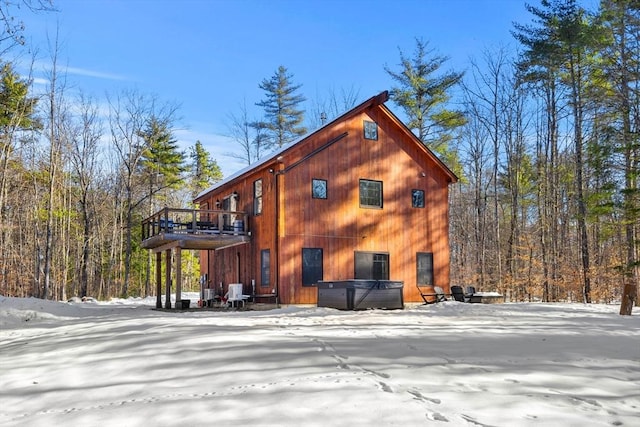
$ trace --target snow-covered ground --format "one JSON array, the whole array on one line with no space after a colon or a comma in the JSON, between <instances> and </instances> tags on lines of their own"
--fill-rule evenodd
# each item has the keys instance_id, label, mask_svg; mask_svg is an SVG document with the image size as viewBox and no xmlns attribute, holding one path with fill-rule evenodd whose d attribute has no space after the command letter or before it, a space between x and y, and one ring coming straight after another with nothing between
<instances>
[{"instance_id":1,"label":"snow-covered ground","mask_svg":"<svg viewBox=\"0 0 640 427\"><path fill-rule=\"evenodd\" d=\"M382 426L640 426L640 315L618 316L618 305L520 304L485 305L450 302L391 311L376 310L352 312L329 309L292 307L269 311L189 312L166 312L151 310L155 300L121 300L108 303L65 303L0 297L0 425L7 426Z\"/></svg>"}]
</instances>

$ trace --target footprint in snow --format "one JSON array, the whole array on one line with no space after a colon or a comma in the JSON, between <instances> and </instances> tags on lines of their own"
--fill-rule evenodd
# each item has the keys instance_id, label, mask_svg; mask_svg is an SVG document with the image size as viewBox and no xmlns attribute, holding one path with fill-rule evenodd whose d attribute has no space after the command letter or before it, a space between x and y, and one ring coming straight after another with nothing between
<instances>
[{"instance_id":1,"label":"footprint in snow","mask_svg":"<svg viewBox=\"0 0 640 427\"><path fill-rule=\"evenodd\" d=\"M440 404L442 400L435 398L429 398L421 394L419 391L415 390L408 390L408 393L412 395L417 399L415 400L427 401L436 404Z\"/></svg>"},{"instance_id":2,"label":"footprint in snow","mask_svg":"<svg viewBox=\"0 0 640 427\"><path fill-rule=\"evenodd\" d=\"M383 392L393 393L393 389L390 386L383 382L379 382L378 384Z\"/></svg>"},{"instance_id":3,"label":"footprint in snow","mask_svg":"<svg viewBox=\"0 0 640 427\"><path fill-rule=\"evenodd\" d=\"M426 416L429 420L434 421L449 422L449 421L446 417L439 413L435 412L428 412L426 415Z\"/></svg>"}]
</instances>

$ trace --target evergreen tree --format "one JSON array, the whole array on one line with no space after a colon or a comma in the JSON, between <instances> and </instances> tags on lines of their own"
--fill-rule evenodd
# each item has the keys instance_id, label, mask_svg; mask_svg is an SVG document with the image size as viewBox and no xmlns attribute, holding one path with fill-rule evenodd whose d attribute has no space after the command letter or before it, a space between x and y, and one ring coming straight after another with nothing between
<instances>
[{"instance_id":1,"label":"evergreen tree","mask_svg":"<svg viewBox=\"0 0 640 427\"><path fill-rule=\"evenodd\" d=\"M13 150L13 145L16 132L22 130L39 126L34 117L34 112L37 99L28 97L29 83L20 79L10 63L4 63L0 69L0 206L4 205L3 201L6 189L6 176L9 159Z\"/></svg>"},{"instance_id":2,"label":"evergreen tree","mask_svg":"<svg viewBox=\"0 0 640 427\"><path fill-rule=\"evenodd\" d=\"M398 86L393 87L390 92L390 97L395 104L402 108L408 119L407 125L425 145L442 155L446 157L450 154L448 144L453 138L453 131L466 123L463 112L447 108L447 104L451 97L450 91L461 81L463 74L451 71L438 74L441 68L448 58L444 56L434 55L434 51L428 49L428 43L420 39L416 39L416 49L413 57L409 58L400 49L400 71L396 72L385 66L385 71L397 82Z\"/></svg>"},{"instance_id":3,"label":"evergreen tree","mask_svg":"<svg viewBox=\"0 0 640 427\"><path fill-rule=\"evenodd\" d=\"M185 155L178 150L177 142L167 124L156 117L152 116L148 120L145 128L141 131L140 136L145 144L145 149L140 163L143 175L149 189L148 197L152 200L154 195L166 189L176 189L184 183L184 179L182 175L186 170L185 163Z\"/></svg>"},{"instance_id":4,"label":"evergreen tree","mask_svg":"<svg viewBox=\"0 0 640 427\"><path fill-rule=\"evenodd\" d=\"M145 127L139 132L139 136L142 140L144 146L140 163L141 175L147 186L148 192L141 200L148 198L149 216L158 208L154 203L154 196L164 190L169 189L176 189L183 184L184 180L182 174L186 171L184 154L178 150L177 142L172 134L167 121L163 121L153 114L147 121ZM152 259L151 252L148 252L146 260L145 289L145 296L149 296L151 287L150 278Z\"/></svg>"},{"instance_id":5,"label":"evergreen tree","mask_svg":"<svg viewBox=\"0 0 640 427\"><path fill-rule=\"evenodd\" d=\"M258 87L266 92L265 99L255 104L265 109L265 120L255 128L264 128L268 131L269 141L269 146L279 148L307 132L306 128L302 124L304 117L304 110L300 109L301 103L305 101L305 97L297 93L302 85L295 85L292 81L293 75L289 74L285 66L280 66L274 75L269 79L264 79Z\"/></svg>"},{"instance_id":6,"label":"evergreen tree","mask_svg":"<svg viewBox=\"0 0 640 427\"><path fill-rule=\"evenodd\" d=\"M5 225L8 221L7 214L7 208L8 188L10 184L10 161L12 157L16 138L16 133L26 129L38 127L38 123L34 120L34 112L37 99L28 97L29 83L20 79L9 62L0 66L0 253L4 254L0 260L0 274L5 280L6 285L10 263L9 257L7 229Z\"/></svg>"},{"instance_id":7,"label":"evergreen tree","mask_svg":"<svg viewBox=\"0 0 640 427\"><path fill-rule=\"evenodd\" d=\"M204 147L200 141L196 141L195 145L191 147L189 155L191 162L191 195L194 197L203 190L207 188L214 183L221 180L223 176L222 172L216 160L212 159L209 152Z\"/></svg>"}]
</instances>

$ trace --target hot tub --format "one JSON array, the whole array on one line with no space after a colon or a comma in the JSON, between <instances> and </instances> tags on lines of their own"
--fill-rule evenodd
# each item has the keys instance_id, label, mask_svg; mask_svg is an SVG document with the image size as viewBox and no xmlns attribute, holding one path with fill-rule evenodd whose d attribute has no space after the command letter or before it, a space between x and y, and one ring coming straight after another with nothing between
<instances>
[{"instance_id":1,"label":"hot tub","mask_svg":"<svg viewBox=\"0 0 640 427\"><path fill-rule=\"evenodd\" d=\"M318 299L317 306L333 308L344 310L358 310L379 308L382 309L404 309L403 296L403 282L399 281L381 280L369 280L349 279L351 280L329 281L319 281L317 285L318 295Z\"/></svg>"}]
</instances>

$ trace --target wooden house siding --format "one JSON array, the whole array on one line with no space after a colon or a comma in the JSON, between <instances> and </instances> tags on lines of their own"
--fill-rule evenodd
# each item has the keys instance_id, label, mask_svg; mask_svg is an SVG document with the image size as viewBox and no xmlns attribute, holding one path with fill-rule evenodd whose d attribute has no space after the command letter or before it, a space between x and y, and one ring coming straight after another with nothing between
<instances>
[{"instance_id":1,"label":"wooden house siding","mask_svg":"<svg viewBox=\"0 0 640 427\"><path fill-rule=\"evenodd\" d=\"M382 103L387 97L377 96L254 168L201 196L195 201L211 206L234 191L238 193L238 210L250 213L251 243L208 253L208 262L203 262L203 270L208 273L211 287L240 281L245 284L245 292L251 292L250 282L255 281L257 293L277 292L281 304L316 304L317 292L315 286L302 286L302 248L321 248L323 255L323 279L328 280L353 279L355 272L354 258L357 251L389 254L389 279L404 282L404 300L418 303L421 299L416 287L416 257L418 252L433 252L435 284L449 289L448 184L456 180L455 176L409 132ZM360 207L359 183L362 179L382 182L383 208ZM270 285L263 289L261 281L261 252L267 248L271 254ZM253 181L263 179L263 212L259 215L253 215ZM327 199L313 199L311 185L313 178L327 181ZM378 123L378 140L364 139L363 124L364 120ZM424 190L425 208L412 208L411 189Z\"/></svg>"}]
</instances>

